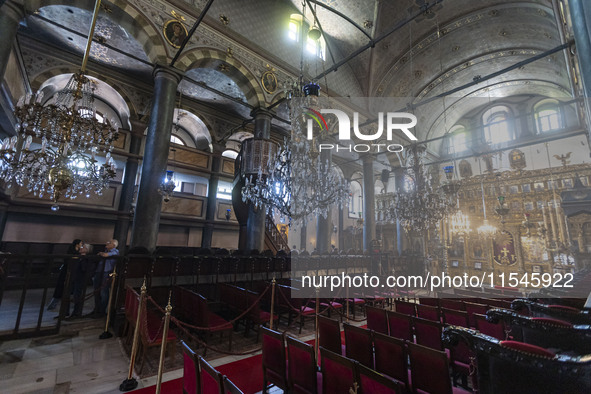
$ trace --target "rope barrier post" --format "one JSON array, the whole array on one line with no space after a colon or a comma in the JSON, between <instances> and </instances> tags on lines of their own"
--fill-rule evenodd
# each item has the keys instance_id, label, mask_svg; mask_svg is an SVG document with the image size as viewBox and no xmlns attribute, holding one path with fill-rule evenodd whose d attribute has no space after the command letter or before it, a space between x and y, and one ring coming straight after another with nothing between
<instances>
[{"instance_id":1,"label":"rope barrier post","mask_svg":"<svg viewBox=\"0 0 591 394\"><path fill-rule=\"evenodd\" d=\"M275 291L276 281L275 277L273 277L272 282L272 290L271 299L270 320L269 325L271 330L273 329L274 315L274 311Z\"/></svg>"},{"instance_id":2,"label":"rope barrier post","mask_svg":"<svg viewBox=\"0 0 591 394\"><path fill-rule=\"evenodd\" d=\"M315 312L315 354L318 355L319 347L319 329L318 325L319 305L319 291L320 291L319 287L316 287L315 291L316 295Z\"/></svg>"},{"instance_id":3,"label":"rope barrier post","mask_svg":"<svg viewBox=\"0 0 591 394\"><path fill-rule=\"evenodd\" d=\"M146 279L144 276L144 280L141 289L141 293L138 308L134 333L131 352L130 357L130 364L129 368L128 377L121 383L119 387L120 391L128 391L132 390L136 388L138 384L137 380L133 377L133 373L134 367L138 344L139 333L141 321L140 320L142 308L145 301L146 287Z\"/></svg>"},{"instance_id":4,"label":"rope barrier post","mask_svg":"<svg viewBox=\"0 0 591 394\"><path fill-rule=\"evenodd\" d=\"M113 297L115 282L117 276L116 269L116 265L113 271L110 275L112 280L109 294L109 298L107 310L107 314L105 328L103 333L99 337L99 339L108 339L114 336L109 332L109 327L111 312L113 301Z\"/></svg>"},{"instance_id":5,"label":"rope barrier post","mask_svg":"<svg viewBox=\"0 0 591 394\"><path fill-rule=\"evenodd\" d=\"M164 366L164 361L165 353L167 342L167 338L169 329L170 317L172 309L171 302L171 291L169 294L168 303L165 309L166 311L165 318L160 355L158 371L156 387L156 394L160 394L161 392L162 377Z\"/></svg>"},{"instance_id":6,"label":"rope barrier post","mask_svg":"<svg viewBox=\"0 0 591 394\"><path fill-rule=\"evenodd\" d=\"M347 286L346 293L346 318L348 323L349 321L349 307L350 309L349 301L350 303L349 294L349 286ZM354 306L355 308L355 303Z\"/></svg>"}]
</instances>

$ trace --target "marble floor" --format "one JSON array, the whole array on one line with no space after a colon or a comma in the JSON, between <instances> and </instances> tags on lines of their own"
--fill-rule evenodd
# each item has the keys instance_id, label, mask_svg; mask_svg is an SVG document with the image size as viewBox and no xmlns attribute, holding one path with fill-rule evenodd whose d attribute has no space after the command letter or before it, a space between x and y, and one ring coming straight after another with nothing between
<instances>
[{"instance_id":1,"label":"marble floor","mask_svg":"<svg viewBox=\"0 0 591 394\"><path fill-rule=\"evenodd\" d=\"M120 339L115 337L101 341L98 337L103 332L101 320L85 320L63 325L60 335L0 342L0 393L21 394L58 394L73 393L96 394L120 394L119 385L128 375L129 358L124 350ZM215 367L250 356L225 356L209 361ZM182 377L183 371L179 362L179 368L163 374L163 382ZM138 389L156 384L156 375L138 380ZM300 338L305 341L313 339L313 334ZM283 391L275 388L269 393L280 393Z\"/></svg>"}]
</instances>

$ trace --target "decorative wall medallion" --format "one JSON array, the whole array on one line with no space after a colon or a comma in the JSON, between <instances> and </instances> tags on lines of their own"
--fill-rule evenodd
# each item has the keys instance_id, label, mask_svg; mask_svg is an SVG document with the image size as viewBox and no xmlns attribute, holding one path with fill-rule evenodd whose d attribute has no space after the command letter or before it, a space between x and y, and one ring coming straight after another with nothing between
<instances>
[{"instance_id":1,"label":"decorative wall medallion","mask_svg":"<svg viewBox=\"0 0 591 394\"><path fill-rule=\"evenodd\" d=\"M263 88L267 93L272 94L277 90L278 84L276 76L273 70L268 70L263 73L261 77L261 81Z\"/></svg>"},{"instance_id":2,"label":"decorative wall medallion","mask_svg":"<svg viewBox=\"0 0 591 394\"><path fill-rule=\"evenodd\" d=\"M467 178L472 176L472 168L470 164L467 160L463 159L459 164L459 168L460 176L463 178Z\"/></svg>"},{"instance_id":3,"label":"decorative wall medallion","mask_svg":"<svg viewBox=\"0 0 591 394\"><path fill-rule=\"evenodd\" d=\"M509 155L510 164L510 168L520 170L526 167L526 163L525 156L523 152L517 149L515 149L511 151Z\"/></svg>"},{"instance_id":4,"label":"decorative wall medallion","mask_svg":"<svg viewBox=\"0 0 591 394\"><path fill-rule=\"evenodd\" d=\"M163 33L168 43L175 48L179 48L184 40L187 36L187 31L184 25L178 20L174 19L167 21L164 25L163 29Z\"/></svg>"}]
</instances>

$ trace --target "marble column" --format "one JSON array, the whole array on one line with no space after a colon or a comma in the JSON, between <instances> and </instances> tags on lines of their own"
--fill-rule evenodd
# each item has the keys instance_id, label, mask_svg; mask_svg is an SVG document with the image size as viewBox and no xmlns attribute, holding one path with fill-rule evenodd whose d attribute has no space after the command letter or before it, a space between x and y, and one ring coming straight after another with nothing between
<instances>
[{"instance_id":1,"label":"marble column","mask_svg":"<svg viewBox=\"0 0 591 394\"><path fill-rule=\"evenodd\" d=\"M20 20L24 19L25 15L23 7L15 2L9 0L0 7L0 37L3 37L0 41L0 84L2 83L7 64L10 56Z\"/></svg>"},{"instance_id":2,"label":"marble column","mask_svg":"<svg viewBox=\"0 0 591 394\"><path fill-rule=\"evenodd\" d=\"M572 28L576 45L576 50L580 68L581 77L583 84L585 95L587 98L591 97L591 23L589 23L591 18L591 5L588 0L569 0L570 15L572 23ZM589 104L587 101L585 105L589 114Z\"/></svg>"},{"instance_id":3,"label":"marble column","mask_svg":"<svg viewBox=\"0 0 591 394\"><path fill-rule=\"evenodd\" d=\"M264 206L259 209L255 209L253 205L249 205L248 219L247 220L246 249L251 250L256 249L260 251L264 250L266 206ZM269 139L270 137L272 113L264 108L255 108L250 115L254 117L254 139Z\"/></svg>"},{"instance_id":4,"label":"marble column","mask_svg":"<svg viewBox=\"0 0 591 394\"><path fill-rule=\"evenodd\" d=\"M322 215L317 215L316 226L316 250L320 253L322 253L330 251L331 236L332 230L331 221L332 217L330 207L325 219ZM326 170L330 171L332 160L332 150L323 150L320 154L320 160L321 166L325 166Z\"/></svg>"},{"instance_id":5,"label":"marble column","mask_svg":"<svg viewBox=\"0 0 591 394\"><path fill-rule=\"evenodd\" d=\"M219 181L219 175L221 168L221 152L216 152L212 157L212 172L209 180L206 216L206 222L202 234L201 248L211 248L217 204L217 193Z\"/></svg>"},{"instance_id":6,"label":"marble column","mask_svg":"<svg viewBox=\"0 0 591 394\"><path fill-rule=\"evenodd\" d=\"M153 102L142 164L142 170L133 225L131 247L145 247L151 252L156 248L158 235L162 201L162 196L158 193L158 189L164 178L169 154L170 139L174 113L177 87L183 76L181 72L171 67L157 65L153 71L154 79Z\"/></svg>"},{"instance_id":7,"label":"marble column","mask_svg":"<svg viewBox=\"0 0 591 394\"><path fill-rule=\"evenodd\" d=\"M132 129L130 134L130 147L129 151L130 155L127 160L125 167L124 176L118 211L118 218L115 227L114 234L114 238L119 241L119 249L122 253L125 249L127 244L129 228L132 220L131 212L133 197L135 190L135 184L139 163L138 155L140 154L141 143L144 130L146 126L144 123L137 121L132 121Z\"/></svg>"},{"instance_id":8,"label":"marble column","mask_svg":"<svg viewBox=\"0 0 591 394\"><path fill-rule=\"evenodd\" d=\"M363 250L371 250L371 243L376 237L375 212L375 185L373 164L375 157L371 155L364 155L362 159L363 161L363 221L364 219L363 228Z\"/></svg>"},{"instance_id":9,"label":"marble column","mask_svg":"<svg viewBox=\"0 0 591 394\"><path fill-rule=\"evenodd\" d=\"M338 211L338 244L337 246L339 250L344 250L345 248L345 244L344 223L344 217L345 207L341 206Z\"/></svg>"}]
</instances>

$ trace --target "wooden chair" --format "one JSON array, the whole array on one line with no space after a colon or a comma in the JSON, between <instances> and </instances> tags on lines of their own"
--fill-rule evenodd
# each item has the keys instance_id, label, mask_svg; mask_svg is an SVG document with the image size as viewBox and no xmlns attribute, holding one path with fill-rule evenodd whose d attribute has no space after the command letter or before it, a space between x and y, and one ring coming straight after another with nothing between
<instances>
[{"instance_id":1,"label":"wooden chair","mask_svg":"<svg viewBox=\"0 0 591 394\"><path fill-rule=\"evenodd\" d=\"M349 393L349 390L358 385L357 378L357 372L356 368L357 362L348 358L339 355L326 349L321 347L320 349L321 359L322 383L322 393Z\"/></svg>"},{"instance_id":2,"label":"wooden chair","mask_svg":"<svg viewBox=\"0 0 591 394\"><path fill-rule=\"evenodd\" d=\"M388 319L387 321L386 309L368 306L366 308L367 324L367 328L376 332L382 333L387 335L389 331L388 328Z\"/></svg>"},{"instance_id":3,"label":"wooden chair","mask_svg":"<svg viewBox=\"0 0 591 394\"><path fill-rule=\"evenodd\" d=\"M389 328L389 335L393 337L412 342L414 341L413 334L412 317L408 315L395 312L391 311L387 311L387 315Z\"/></svg>"},{"instance_id":4,"label":"wooden chair","mask_svg":"<svg viewBox=\"0 0 591 394\"><path fill-rule=\"evenodd\" d=\"M269 383L273 384L285 391L288 390L288 386L286 364L286 358L285 335L262 326L260 328L262 335L262 363L264 384L263 387L263 393L267 392Z\"/></svg>"},{"instance_id":5,"label":"wooden chair","mask_svg":"<svg viewBox=\"0 0 591 394\"><path fill-rule=\"evenodd\" d=\"M407 353L406 341L386 335L378 333L374 333L375 363L375 370L380 373L384 374L403 383L407 389L410 389L408 378Z\"/></svg>"},{"instance_id":6,"label":"wooden chair","mask_svg":"<svg viewBox=\"0 0 591 394\"><path fill-rule=\"evenodd\" d=\"M383 375L360 364L357 365L358 373L358 381L360 389L357 393L366 394L402 394L406 393L404 384Z\"/></svg>"},{"instance_id":7,"label":"wooden chair","mask_svg":"<svg viewBox=\"0 0 591 394\"><path fill-rule=\"evenodd\" d=\"M243 391L240 390L227 376L223 376L223 384L224 394L243 394Z\"/></svg>"},{"instance_id":8,"label":"wooden chair","mask_svg":"<svg viewBox=\"0 0 591 394\"><path fill-rule=\"evenodd\" d=\"M314 346L298 340L287 335L286 340L287 344L288 366L288 377L289 391L295 393L316 394L321 392L320 384L322 380L317 364Z\"/></svg>"},{"instance_id":9,"label":"wooden chair","mask_svg":"<svg viewBox=\"0 0 591 394\"><path fill-rule=\"evenodd\" d=\"M181 340L181 346L183 350L183 394L196 394L200 388L200 381L199 360L196 354L185 342Z\"/></svg>"},{"instance_id":10,"label":"wooden chair","mask_svg":"<svg viewBox=\"0 0 591 394\"><path fill-rule=\"evenodd\" d=\"M373 335L371 330L366 329L354 326L347 323L343 323L346 346L346 357L353 359L366 366L373 369L374 368L373 351Z\"/></svg>"},{"instance_id":11,"label":"wooden chair","mask_svg":"<svg viewBox=\"0 0 591 394\"><path fill-rule=\"evenodd\" d=\"M224 394L223 381L223 375L214 368L203 358L199 356L200 374L200 393L205 394Z\"/></svg>"},{"instance_id":12,"label":"wooden chair","mask_svg":"<svg viewBox=\"0 0 591 394\"><path fill-rule=\"evenodd\" d=\"M322 316L318 316L319 346L324 348L337 354L343 355L345 350L342 345L341 338L340 325L339 321L335 320Z\"/></svg>"}]
</instances>

